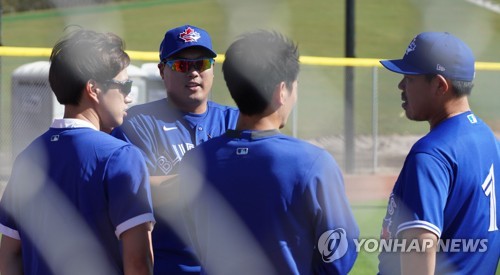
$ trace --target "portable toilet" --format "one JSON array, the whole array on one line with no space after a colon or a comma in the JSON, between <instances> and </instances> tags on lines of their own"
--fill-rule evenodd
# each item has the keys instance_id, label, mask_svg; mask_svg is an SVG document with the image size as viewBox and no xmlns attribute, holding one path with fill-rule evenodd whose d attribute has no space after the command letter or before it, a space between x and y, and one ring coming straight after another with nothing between
<instances>
[{"instance_id":1,"label":"portable toilet","mask_svg":"<svg viewBox=\"0 0 500 275\"><path fill-rule=\"evenodd\" d=\"M64 112L64 106L60 105L57 101L51 90L48 80L49 65L49 61L39 61L31 63L24 64L13 71L11 81L11 121L12 157L15 158L19 152L23 150L32 140L47 130L51 123L53 118L62 117Z\"/></svg>"},{"instance_id":2,"label":"portable toilet","mask_svg":"<svg viewBox=\"0 0 500 275\"><path fill-rule=\"evenodd\" d=\"M141 69L144 75L146 95L146 101L149 102L161 99L166 97L166 92L164 84L159 72L157 63L145 63L141 65Z\"/></svg>"}]
</instances>

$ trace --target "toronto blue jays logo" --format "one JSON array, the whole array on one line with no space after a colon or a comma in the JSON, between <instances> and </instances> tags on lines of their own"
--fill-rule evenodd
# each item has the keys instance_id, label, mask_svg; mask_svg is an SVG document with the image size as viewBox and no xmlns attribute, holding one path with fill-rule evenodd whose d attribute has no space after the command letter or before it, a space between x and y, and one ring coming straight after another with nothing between
<instances>
[{"instance_id":1,"label":"toronto blue jays logo","mask_svg":"<svg viewBox=\"0 0 500 275\"><path fill-rule=\"evenodd\" d=\"M392 222L392 217L394 214L397 208L397 204L393 193L391 193L389 200L386 216L383 221L383 224L381 234L381 239L388 239L392 238L392 234L390 229Z\"/></svg>"},{"instance_id":2,"label":"toronto blue jays logo","mask_svg":"<svg viewBox=\"0 0 500 275\"><path fill-rule=\"evenodd\" d=\"M392 238L392 234L390 230L390 227L392 223L392 217L388 217L390 218L384 218L384 220L381 232L381 239L390 239Z\"/></svg>"},{"instance_id":3,"label":"toronto blue jays logo","mask_svg":"<svg viewBox=\"0 0 500 275\"><path fill-rule=\"evenodd\" d=\"M179 38L183 40L185 42L197 42L197 40L201 37L200 34L190 27L188 27L183 32L179 34Z\"/></svg>"},{"instance_id":4,"label":"toronto blue jays logo","mask_svg":"<svg viewBox=\"0 0 500 275\"><path fill-rule=\"evenodd\" d=\"M334 230L329 230L323 233L320 237L318 241L318 249L321 254L323 261L327 263L330 263L342 257L346 254L348 247L346 232L343 228L338 228Z\"/></svg>"},{"instance_id":5,"label":"toronto blue jays logo","mask_svg":"<svg viewBox=\"0 0 500 275\"><path fill-rule=\"evenodd\" d=\"M409 45L406 50L405 55L409 55L408 54L416 49L416 38L414 38Z\"/></svg>"},{"instance_id":6,"label":"toronto blue jays logo","mask_svg":"<svg viewBox=\"0 0 500 275\"><path fill-rule=\"evenodd\" d=\"M387 212L391 217L394 213L396 208L397 208L397 204L395 200L394 195L392 192L389 199L388 207Z\"/></svg>"},{"instance_id":7,"label":"toronto blue jays logo","mask_svg":"<svg viewBox=\"0 0 500 275\"><path fill-rule=\"evenodd\" d=\"M163 154L159 156L156 160L156 165L165 175L169 175L174 169L181 160L185 153L190 150L194 148L194 145L190 143L185 143L183 144L171 144L171 151L164 151Z\"/></svg>"}]
</instances>

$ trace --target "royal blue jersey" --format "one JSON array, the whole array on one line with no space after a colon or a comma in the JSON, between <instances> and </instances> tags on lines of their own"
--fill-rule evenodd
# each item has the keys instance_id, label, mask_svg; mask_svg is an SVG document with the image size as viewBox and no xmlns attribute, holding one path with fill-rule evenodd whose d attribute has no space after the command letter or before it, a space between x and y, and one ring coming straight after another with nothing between
<instances>
[{"instance_id":1,"label":"royal blue jersey","mask_svg":"<svg viewBox=\"0 0 500 275\"><path fill-rule=\"evenodd\" d=\"M31 143L16 159L10 178L0 204L0 233L21 241L24 274L123 274L123 269L120 236L124 231L146 222L154 222L148 174L143 157L139 151L129 144L97 130L91 124L77 119L55 120L50 129Z\"/></svg>"},{"instance_id":2,"label":"royal blue jersey","mask_svg":"<svg viewBox=\"0 0 500 275\"><path fill-rule=\"evenodd\" d=\"M435 234L439 239L435 274L494 274L500 257L500 233L498 229L499 222L497 214L500 208L495 199L500 197L500 189L494 178L500 178L500 152L497 139L487 125L470 112L466 112L443 121L415 144L408 155L390 197L381 235L381 239L395 239L402 230L421 228ZM384 274L400 274L400 253L381 252L379 256L379 273Z\"/></svg>"},{"instance_id":3,"label":"royal blue jersey","mask_svg":"<svg viewBox=\"0 0 500 275\"><path fill-rule=\"evenodd\" d=\"M145 158L151 176L157 176L177 174L178 165L185 153L201 143L222 134L228 129L235 129L239 112L236 108L220 105L210 100L207 104L207 110L204 114L182 113L165 98L157 101L135 106L130 109L123 125L113 131L112 135L129 142L140 148ZM155 274L199 273L200 268L191 251L179 238L172 227L163 218L157 217L157 223L153 232L153 246L155 261ZM165 213L170 210L155 204L155 213ZM181 220L174 217L169 217L174 221ZM168 213L174 215L179 213Z\"/></svg>"},{"instance_id":4,"label":"royal blue jersey","mask_svg":"<svg viewBox=\"0 0 500 275\"><path fill-rule=\"evenodd\" d=\"M345 194L343 178L334 158L326 151L309 143L284 135L275 130L267 131L229 131L224 135L204 143L187 153L181 165L180 178L181 197L186 201L185 222L192 244L202 263L203 271L209 274L346 274L352 267L357 255L353 240L358 238L359 231Z\"/></svg>"}]
</instances>

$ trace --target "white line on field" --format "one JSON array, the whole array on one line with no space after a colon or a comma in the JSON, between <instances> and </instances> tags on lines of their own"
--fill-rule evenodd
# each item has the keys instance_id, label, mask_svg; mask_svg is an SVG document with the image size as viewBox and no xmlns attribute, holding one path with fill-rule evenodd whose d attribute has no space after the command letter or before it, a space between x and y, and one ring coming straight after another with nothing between
<instances>
[{"instance_id":1,"label":"white line on field","mask_svg":"<svg viewBox=\"0 0 500 275\"><path fill-rule=\"evenodd\" d=\"M487 9L494 12L499 13L500 13L500 4L497 4L492 2L488 0L465 0L468 2L479 6Z\"/></svg>"}]
</instances>

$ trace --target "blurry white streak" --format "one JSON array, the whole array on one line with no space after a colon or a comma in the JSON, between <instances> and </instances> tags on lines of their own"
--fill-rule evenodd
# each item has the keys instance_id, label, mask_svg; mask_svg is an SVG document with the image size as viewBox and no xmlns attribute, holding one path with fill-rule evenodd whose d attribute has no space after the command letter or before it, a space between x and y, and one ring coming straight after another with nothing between
<instances>
[{"instance_id":1,"label":"blurry white streak","mask_svg":"<svg viewBox=\"0 0 500 275\"><path fill-rule=\"evenodd\" d=\"M272 265L263 251L239 217L220 195L208 185L203 183L201 169L193 169L189 179L198 178L190 182L177 181L166 185L162 191L163 196L159 199L163 202L161 207L155 207L155 217L168 223L186 244L193 244L195 251L203 254L197 255L203 267L208 274L251 274L268 275L275 274ZM183 215L186 204L191 211L193 207L204 212L191 215ZM196 222L196 226L192 226L192 216Z\"/></svg>"},{"instance_id":2,"label":"blurry white streak","mask_svg":"<svg viewBox=\"0 0 500 275\"><path fill-rule=\"evenodd\" d=\"M477 5L481 7L497 13L500 13L500 4L497 4L487 0L465 0L468 2Z\"/></svg>"},{"instance_id":3,"label":"blurry white streak","mask_svg":"<svg viewBox=\"0 0 500 275\"><path fill-rule=\"evenodd\" d=\"M117 271L108 263L109 259L102 247L74 207L51 182L46 182L47 178L41 163L47 163L43 154L38 154L22 167L30 167L29 175L23 175L22 179L31 179L30 181L14 182L16 189L14 193L22 210L18 212L11 209L6 210L15 213L16 221L23 228L37 248L54 274L112 274Z\"/></svg>"},{"instance_id":4,"label":"blurry white streak","mask_svg":"<svg viewBox=\"0 0 500 275\"><path fill-rule=\"evenodd\" d=\"M255 0L251 1L245 0L216 0L224 9L225 14L227 18L227 26L229 31L226 36L229 41L225 41L229 44L237 37L243 33L249 31L254 31L260 29L273 30L281 32L286 35L289 34L290 24L290 10L288 6L288 1L280 0Z\"/></svg>"},{"instance_id":5,"label":"blurry white streak","mask_svg":"<svg viewBox=\"0 0 500 275\"><path fill-rule=\"evenodd\" d=\"M72 0L50 0L59 11L64 17L65 24L61 27L64 28L70 26L81 26L81 27L99 32L111 32L116 34L124 38L125 31L123 28L123 19L119 10L115 11L108 11L101 13L89 14L91 13L83 14L77 14L66 12L65 3ZM85 3L87 6L103 4L95 0L80 0L80 2Z\"/></svg>"},{"instance_id":6,"label":"blurry white streak","mask_svg":"<svg viewBox=\"0 0 500 275\"><path fill-rule=\"evenodd\" d=\"M487 12L483 9L472 6L467 1L445 0L410 0L413 4L421 9L422 27L422 31L444 31L449 32L458 37L468 44L477 58L485 51L490 51L493 45L490 45L491 39L495 34L494 22L496 13Z\"/></svg>"}]
</instances>

